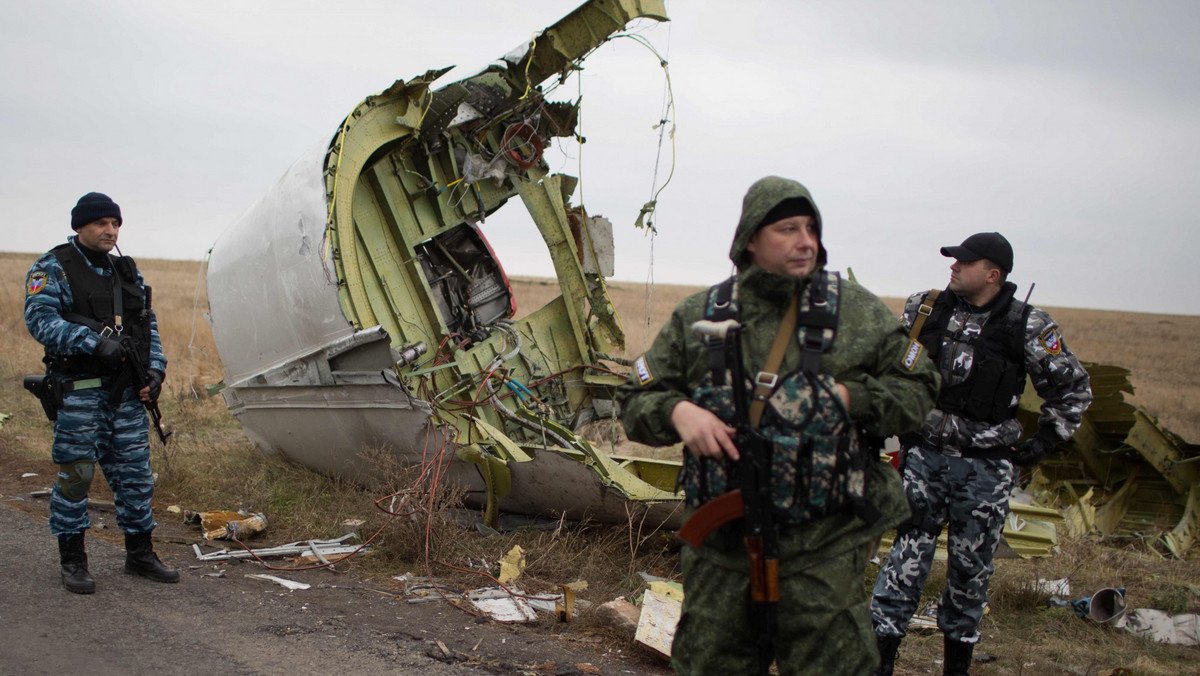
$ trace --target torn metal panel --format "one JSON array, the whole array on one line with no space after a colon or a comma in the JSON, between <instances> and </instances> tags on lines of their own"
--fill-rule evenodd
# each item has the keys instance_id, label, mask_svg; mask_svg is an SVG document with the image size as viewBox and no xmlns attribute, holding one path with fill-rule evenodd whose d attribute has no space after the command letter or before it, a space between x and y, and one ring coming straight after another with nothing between
<instances>
[{"instance_id":1,"label":"torn metal panel","mask_svg":"<svg viewBox=\"0 0 1200 676\"><path fill-rule=\"evenodd\" d=\"M1124 394L1133 392L1127 368L1085 362L1091 379L1094 401L1084 415L1083 425L1073 438L1042 463L1035 474L1035 483L1047 501L1067 507L1071 528L1113 536L1156 537L1168 552L1181 557L1194 542L1197 516L1195 497L1200 480L1200 446L1188 444L1144 411L1124 401ZM1029 387L1021 402L1022 421L1032 430L1041 402Z\"/></svg>"},{"instance_id":2,"label":"torn metal panel","mask_svg":"<svg viewBox=\"0 0 1200 676\"><path fill-rule=\"evenodd\" d=\"M254 443L324 472L356 479L371 469L361 451L376 448L412 464L434 464L495 522L499 510L620 521L639 511L652 520L679 520L674 480L679 465L612 457L574 434L575 426L598 416L593 401L610 403L621 376L612 372L609 356L623 350L624 333L606 289L605 275L612 273L611 225L572 201L578 178L551 173L543 155L554 139L574 137L581 102L549 100L542 84L580 69L580 61L637 17L666 21L662 0L589 0L522 47L474 74L436 88L449 68L431 69L365 99L336 127L323 147L306 155L213 246L209 268L210 319L228 384L221 394ZM518 195L555 264L561 296L517 321L509 279L485 236L487 218Z\"/></svg>"}]
</instances>

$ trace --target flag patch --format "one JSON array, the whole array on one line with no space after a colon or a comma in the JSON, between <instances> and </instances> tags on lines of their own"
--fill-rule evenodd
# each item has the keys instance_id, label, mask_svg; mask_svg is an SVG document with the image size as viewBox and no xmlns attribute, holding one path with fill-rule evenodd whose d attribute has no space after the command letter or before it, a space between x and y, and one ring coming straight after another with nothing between
<instances>
[{"instance_id":1,"label":"flag patch","mask_svg":"<svg viewBox=\"0 0 1200 676\"><path fill-rule=\"evenodd\" d=\"M1059 354L1062 349L1061 337L1056 328L1050 327L1039 336L1039 339L1046 351L1050 354Z\"/></svg>"},{"instance_id":2,"label":"flag patch","mask_svg":"<svg viewBox=\"0 0 1200 676\"><path fill-rule=\"evenodd\" d=\"M913 370L918 360L924 349L923 344L917 340L913 339L907 349L904 357L902 361L903 366L909 371Z\"/></svg>"},{"instance_id":3,"label":"flag patch","mask_svg":"<svg viewBox=\"0 0 1200 676\"><path fill-rule=\"evenodd\" d=\"M639 385L645 385L653 381L654 377L650 371L644 355L641 356L635 361L634 366L635 375Z\"/></svg>"},{"instance_id":4,"label":"flag patch","mask_svg":"<svg viewBox=\"0 0 1200 676\"><path fill-rule=\"evenodd\" d=\"M33 295L39 293L45 288L47 278L47 274L43 271L38 270L31 273L28 279L27 288L27 295Z\"/></svg>"}]
</instances>

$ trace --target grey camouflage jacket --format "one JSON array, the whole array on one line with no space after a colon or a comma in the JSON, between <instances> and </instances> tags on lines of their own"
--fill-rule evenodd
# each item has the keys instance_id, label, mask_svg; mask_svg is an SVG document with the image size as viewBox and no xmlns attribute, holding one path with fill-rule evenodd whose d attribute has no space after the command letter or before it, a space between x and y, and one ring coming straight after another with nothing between
<instances>
[{"instance_id":1,"label":"grey camouflage jacket","mask_svg":"<svg viewBox=\"0 0 1200 676\"><path fill-rule=\"evenodd\" d=\"M70 310L74 301L66 273L56 257L51 253L46 253L35 262L28 273L25 292L24 317L28 331L53 356L66 356L78 354L92 354L99 342L100 335L86 326L70 322L62 317L63 312ZM165 373L167 361L163 353L155 315L151 312L151 339L149 368ZM111 268L99 268L87 262L96 273L106 277L112 274ZM79 250L78 238L73 236L68 239ZM144 281L139 271L137 282L139 287L144 287Z\"/></svg>"},{"instance_id":2,"label":"grey camouflage jacket","mask_svg":"<svg viewBox=\"0 0 1200 676\"><path fill-rule=\"evenodd\" d=\"M1061 441L1069 439L1082 422L1082 415L1092 400L1088 374L1065 344L1057 325L1047 312L1032 307L1025 328L1025 369L1036 391L1044 400L1038 424L1039 434ZM994 425L952 414L935 407L930 411L920 431L923 444L948 456L960 456L965 448L987 449L1015 445L1022 437L1022 425L1016 418ZM970 377L973 360L973 347L945 338L943 342L937 365L944 386L961 383ZM948 330L977 334L990 318L991 312L975 308L959 297L948 320ZM928 292L919 292L908 298L900 321L910 329L922 301Z\"/></svg>"}]
</instances>

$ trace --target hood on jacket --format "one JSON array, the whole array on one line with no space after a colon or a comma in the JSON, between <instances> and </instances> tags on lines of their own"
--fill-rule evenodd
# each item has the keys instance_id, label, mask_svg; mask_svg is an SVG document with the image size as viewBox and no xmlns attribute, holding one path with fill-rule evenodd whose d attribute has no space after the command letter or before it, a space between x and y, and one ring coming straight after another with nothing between
<instances>
[{"instance_id":1,"label":"hood on jacket","mask_svg":"<svg viewBox=\"0 0 1200 676\"><path fill-rule=\"evenodd\" d=\"M743 200L743 207L729 256L739 272L750 266L750 257L746 248L752 236L761 226L766 225L763 221L770 211L786 200L797 198L806 200L812 208L816 224L818 239L822 237L822 223L819 211L808 190L799 182L776 176L768 176L757 181L750 187ZM826 251L820 243L817 261L819 267L826 263Z\"/></svg>"}]
</instances>

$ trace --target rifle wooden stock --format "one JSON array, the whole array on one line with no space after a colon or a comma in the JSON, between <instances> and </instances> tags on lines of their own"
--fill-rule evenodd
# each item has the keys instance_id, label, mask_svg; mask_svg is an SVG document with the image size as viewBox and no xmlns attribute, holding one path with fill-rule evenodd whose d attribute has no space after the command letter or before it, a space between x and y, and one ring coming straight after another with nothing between
<instances>
[{"instance_id":1,"label":"rifle wooden stock","mask_svg":"<svg viewBox=\"0 0 1200 676\"><path fill-rule=\"evenodd\" d=\"M737 519L743 518L745 514L743 500L740 488L725 493L706 503L696 510L677 532L678 536L693 547L700 547L708 535L714 530L725 524Z\"/></svg>"}]
</instances>

